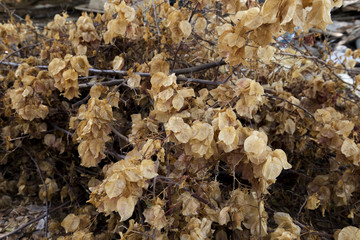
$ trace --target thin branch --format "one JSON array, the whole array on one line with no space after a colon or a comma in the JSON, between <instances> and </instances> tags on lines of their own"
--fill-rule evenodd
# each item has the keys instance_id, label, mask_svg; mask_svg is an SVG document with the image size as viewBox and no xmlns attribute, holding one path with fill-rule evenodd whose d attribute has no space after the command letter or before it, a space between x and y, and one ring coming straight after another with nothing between
<instances>
[{"instance_id":1,"label":"thin branch","mask_svg":"<svg viewBox=\"0 0 360 240\"><path fill-rule=\"evenodd\" d=\"M73 108L74 106L75 108L81 105L86 103L90 98L90 94L89 93L86 97L73 104Z\"/></svg>"},{"instance_id":2,"label":"thin branch","mask_svg":"<svg viewBox=\"0 0 360 240\"><path fill-rule=\"evenodd\" d=\"M6 12L10 15L15 17L16 18L21 21L26 22L26 20L18 15L13 11L12 11L1 1L0 0L0 5L5 11Z\"/></svg>"},{"instance_id":3,"label":"thin branch","mask_svg":"<svg viewBox=\"0 0 360 240\"><path fill-rule=\"evenodd\" d=\"M156 195L156 183L157 177L158 176L154 177L153 182L153 198L155 201ZM159 164L159 158L157 157L155 164L155 170L156 174L158 172Z\"/></svg>"},{"instance_id":4,"label":"thin branch","mask_svg":"<svg viewBox=\"0 0 360 240\"><path fill-rule=\"evenodd\" d=\"M287 100L283 98L267 94L263 94L263 96L270 98L278 99L286 102L302 110L307 114L313 118L315 121L315 117L306 109L302 107Z\"/></svg>"},{"instance_id":5,"label":"thin branch","mask_svg":"<svg viewBox=\"0 0 360 240\"><path fill-rule=\"evenodd\" d=\"M322 233L317 231L311 230L311 228L305 225L298 221L293 219L293 222L297 225L302 228L302 234L311 234L320 236L325 237L329 239L333 239L333 235L326 233ZM305 229L309 229L309 231L303 230Z\"/></svg>"},{"instance_id":6,"label":"thin branch","mask_svg":"<svg viewBox=\"0 0 360 240\"><path fill-rule=\"evenodd\" d=\"M217 61L200 65L192 67L179 69L174 69L173 73L178 74L183 74L192 73L196 72L213 68L219 66L224 65L227 63L225 61L221 60L222 61ZM126 76L128 75L127 71L115 70L105 70L90 68L88 73L101 74L118 75L122 76ZM5 65L13 67L17 67L21 64L19 63L7 62L0 62L3 65ZM133 74L137 74L143 77L151 77L150 73L133 72L135 73ZM42 70L47 70L49 66L43 65L38 65L36 67ZM95 76L88 76L90 77L85 77L88 78L92 78Z\"/></svg>"},{"instance_id":7,"label":"thin branch","mask_svg":"<svg viewBox=\"0 0 360 240\"><path fill-rule=\"evenodd\" d=\"M181 189L186 191L190 193L192 197L196 198L198 200L203 203L207 205L211 208L215 210L217 209L212 203L201 197L195 193L193 192L189 189L185 187L182 187L180 183L176 183L173 179L167 177L161 176L158 175L157 177L161 179L163 179L174 185L175 185Z\"/></svg>"},{"instance_id":8,"label":"thin branch","mask_svg":"<svg viewBox=\"0 0 360 240\"><path fill-rule=\"evenodd\" d=\"M199 2L196 2L196 4L193 9L189 18L188 22L191 22L192 18L194 15L199 4Z\"/></svg>"},{"instance_id":9,"label":"thin branch","mask_svg":"<svg viewBox=\"0 0 360 240\"><path fill-rule=\"evenodd\" d=\"M112 156L118 160L121 160L125 158L125 155L122 155L117 153L113 151L111 151L105 150L105 154L108 154Z\"/></svg>"},{"instance_id":10,"label":"thin branch","mask_svg":"<svg viewBox=\"0 0 360 240\"><path fill-rule=\"evenodd\" d=\"M1 60L0 63L1 64L7 59L15 54L20 52L22 50L29 48L35 47L43 44L43 42L39 42L39 43L31 45L29 45L22 47L17 50L10 53ZM47 39L49 40L45 40L45 42L53 41L55 39Z\"/></svg>"},{"instance_id":11,"label":"thin branch","mask_svg":"<svg viewBox=\"0 0 360 240\"><path fill-rule=\"evenodd\" d=\"M304 58L311 59L316 62L320 63L324 66L340 81L345 84L349 86L354 87L353 84L348 83L339 77L334 71L333 67L328 64L323 60L315 56L308 55L302 54L294 54L282 52L276 53L278 55L290 56L295 58L299 58L303 57ZM349 70L345 68L341 70L348 71L350 71ZM359 90L358 88L357 90Z\"/></svg>"},{"instance_id":12,"label":"thin branch","mask_svg":"<svg viewBox=\"0 0 360 240\"><path fill-rule=\"evenodd\" d=\"M259 239L262 240L262 218L260 210L260 206L261 200L260 202L258 198L258 205L257 210L258 208L259 223Z\"/></svg>"},{"instance_id":13,"label":"thin branch","mask_svg":"<svg viewBox=\"0 0 360 240\"><path fill-rule=\"evenodd\" d=\"M176 62L178 54L182 46L183 42L182 40L179 44L179 45L175 53L174 58L171 69L171 71L169 72L173 73L174 71L174 69Z\"/></svg>"},{"instance_id":14,"label":"thin branch","mask_svg":"<svg viewBox=\"0 0 360 240\"><path fill-rule=\"evenodd\" d=\"M61 128L54 123L49 121L48 122L54 129L62 132L66 134L67 135L71 136L71 138L74 134L62 128Z\"/></svg>"},{"instance_id":15,"label":"thin branch","mask_svg":"<svg viewBox=\"0 0 360 240\"><path fill-rule=\"evenodd\" d=\"M4 235L0 236L0 240L3 239L5 239L14 234L25 228L31 224L39 221L45 217L47 218L48 214L50 214L64 207L70 203L71 203L71 200L68 201L54 208L49 210L48 212L41 215L35 218L24 224L12 231Z\"/></svg>"},{"instance_id":16,"label":"thin branch","mask_svg":"<svg viewBox=\"0 0 360 240\"><path fill-rule=\"evenodd\" d=\"M45 217L46 215L45 228L45 237L47 237L48 229L48 222L49 208L48 197L47 186L44 179L40 168L37 162L33 157L30 152L23 147L22 146L23 151L27 154L34 163L36 166L38 172L40 176L42 182L44 186L45 198L46 210Z\"/></svg>"},{"instance_id":17,"label":"thin branch","mask_svg":"<svg viewBox=\"0 0 360 240\"><path fill-rule=\"evenodd\" d=\"M21 65L21 63L7 62L1 62L1 65L4 65L12 67L17 67ZM44 65L39 65L35 67L39 68L41 70L47 70L48 68L48 66Z\"/></svg>"},{"instance_id":18,"label":"thin branch","mask_svg":"<svg viewBox=\"0 0 360 240\"><path fill-rule=\"evenodd\" d=\"M154 14L155 22L157 30L158 36L161 36L159 25L157 14L157 9L155 4L155 0L152 0L152 4L154 9Z\"/></svg>"},{"instance_id":19,"label":"thin branch","mask_svg":"<svg viewBox=\"0 0 360 240\"><path fill-rule=\"evenodd\" d=\"M221 82L216 82L208 80L199 79L191 78L181 77L177 77L177 80L182 81L196 83L209 85L218 86L222 84Z\"/></svg>"},{"instance_id":20,"label":"thin branch","mask_svg":"<svg viewBox=\"0 0 360 240\"><path fill-rule=\"evenodd\" d=\"M341 98L354 104L359 108L360 108L359 104L355 101L346 97L343 96L339 93L337 96Z\"/></svg>"},{"instance_id":21,"label":"thin branch","mask_svg":"<svg viewBox=\"0 0 360 240\"><path fill-rule=\"evenodd\" d=\"M124 79L114 79L114 80L99 82L91 82L79 84L79 89L84 88L90 88L95 85L98 84L100 84L106 86L112 86L120 84L124 82L126 80Z\"/></svg>"},{"instance_id":22,"label":"thin branch","mask_svg":"<svg viewBox=\"0 0 360 240\"><path fill-rule=\"evenodd\" d=\"M115 127L110 125L112 132L128 143L129 143L129 138L124 135L118 131Z\"/></svg>"},{"instance_id":23,"label":"thin branch","mask_svg":"<svg viewBox=\"0 0 360 240\"><path fill-rule=\"evenodd\" d=\"M171 69L171 73L174 73L174 68L177 60L178 54L183 44L183 42L182 40L179 44L179 45L175 53L174 58ZM191 22L191 20L199 3L197 2L195 6L192 11L190 16L188 22Z\"/></svg>"},{"instance_id":24,"label":"thin branch","mask_svg":"<svg viewBox=\"0 0 360 240\"><path fill-rule=\"evenodd\" d=\"M214 46L216 45L216 43L206 39L203 39L201 36L194 32L192 32L192 35L196 38L200 40L208 43L209 45Z\"/></svg>"},{"instance_id":25,"label":"thin branch","mask_svg":"<svg viewBox=\"0 0 360 240\"><path fill-rule=\"evenodd\" d=\"M197 72L209 69L220 66L227 64L226 63L226 62L222 60L221 61L217 61L200 65L192 67L180 69L175 69L173 72L176 74L184 74Z\"/></svg>"},{"instance_id":26,"label":"thin branch","mask_svg":"<svg viewBox=\"0 0 360 240\"><path fill-rule=\"evenodd\" d=\"M112 86L120 84L124 82L126 80L124 79L114 79L114 80L99 82L91 82L87 83L79 84L79 88L90 88L95 85L98 84L100 84L106 86ZM220 82L215 82L208 80L199 79L182 77L177 77L177 80L185 82L187 82L203 84L217 86L223 84Z\"/></svg>"},{"instance_id":27,"label":"thin branch","mask_svg":"<svg viewBox=\"0 0 360 240\"><path fill-rule=\"evenodd\" d=\"M300 216L300 215L308 200L306 197L305 200L303 204L301 206L297 214L297 217L299 220Z\"/></svg>"},{"instance_id":28,"label":"thin branch","mask_svg":"<svg viewBox=\"0 0 360 240\"><path fill-rule=\"evenodd\" d=\"M103 84L101 85L111 86L115 85L120 84L126 80L123 79L115 79L113 80L101 82L91 82L87 83L79 84L79 88L89 88L97 84ZM223 84L220 82L216 82L208 80L198 79L195 78L177 77L177 80L187 82L203 84L217 86ZM125 76L127 75L127 71L104 70L90 68L89 71L90 73L105 74L116 74L120 75ZM214 63L212 64L204 64L205 66L201 65L196 67L197 71L210 68L218 65ZM16 67L20 65L19 63L8 62L4 62L1 64L9 66ZM146 73L134 72L134 74L138 74L142 77L151 77L150 73ZM37 68L42 69L48 69L48 66L40 65L37 66ZM182 74L187 72L181 69L178 70L174 70L174 73L181 72ZM185 68L187 69L185 70L190 72L194 70L193 68Z\"/></svg>"}]
</instances>

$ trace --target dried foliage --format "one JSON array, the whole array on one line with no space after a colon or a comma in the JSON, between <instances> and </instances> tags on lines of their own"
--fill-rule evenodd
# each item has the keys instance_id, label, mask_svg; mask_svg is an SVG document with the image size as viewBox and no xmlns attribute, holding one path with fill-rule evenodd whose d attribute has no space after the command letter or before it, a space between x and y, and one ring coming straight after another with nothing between
<instances>
[{"instance_id":1,"label":"dried foliage","mask_svg":"<svg viewBox=\"0 0 360 240\"><path fill-rule=\"evenodd\" d=\"M45 230L52 239L179 239L183 240L222 239L318 239L334 237L339 240L359 239L360 140L358 135L360 128L358 98L356 92L360 77L354 68L360 52L348 50L342 64L329 61L330 47L325 40L321 57L310 55L306 39L320 37L312 29L324 29L331 21L330 11L342 3L334 0L293 1L267 0L262 5L255 1L225 0L203 0L183 1L172 6L165 0L146 0L142 6L133 6L126 1L114 0L105 4L105 14L83 14L75 22L65 13L58 15L41 30L27 18L0 24L1 42L0 66L2 147L0 159L1 168L10 170L0 173L0 209L6 208L12 200L12 194L17 193L22 204L38 199L46 204L49 213L49 202L60 205L70 199L74 208L62 210L58 217L44 225ZM347 73L355 79L353 84L345 83L338 73ZM286 32L295 32L295 38L285 39Z\"/></svg>"}]
</instances>

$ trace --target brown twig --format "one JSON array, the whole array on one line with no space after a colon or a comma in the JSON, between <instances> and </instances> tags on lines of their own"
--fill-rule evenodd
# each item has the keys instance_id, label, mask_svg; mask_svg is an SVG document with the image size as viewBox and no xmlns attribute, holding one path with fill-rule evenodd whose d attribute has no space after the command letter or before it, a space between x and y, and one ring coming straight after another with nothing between
<instances>
[{"instance_id":1,"label":"brown twig","mask_svg":"<svg viewBox=\"0 0 360 240\"><path fill-rule=\"evenodd\" d=\"M42 182L44 186L45 198L46 209L45 218L45 237L47 237L48 229L48 222L49 208L48 197L47 186L43 177L40 167L37 162L33 157L30 152L23 147L21 147L23 150L30 158L34 163L36 166L38 172L40 176Z\"/></svg>"},{"instance_id":2,"label":"brown twig","mask_svg":"<svg viewBox=\"0 0 360 240\"><path fill-rule=\"evenodd\" d=\"M199 65L197 66L187 68L175 69L174 69L173 73L178 74L185 74L192 73L196 72L213 68L219 66L224 65L227 63L225 61L221 60L222 61L217 61ZM123 76L127 76L129 72L122 70L104 70L100 69L90 68L88 73L101 74L118 75ZM5 62L0 62L1 64L13 67L18 67L21 63ZM135 73L133 74L137 74L143 77L150 77L150 73L133 72ZM43 70L47 70L49 66L43 65L39 65L35 67ZM90 77L85 77L88 78L93 78L93 76L88 76Z\"/></svg>"},{"instance_id":3,"label":"brown twig","mask_svg":"<svg viewBox=\"0 0 360 240\"><path fill-rule=\"evenodd\" d=\"M13 16L19 20L25 22L26 22L26 20L18 15L13 11L11 11L1 0L0 5L5 11L6 12L11 16Z\"/></svg>"},{"instance_id":4,"label":"brown twig","mask_svg":"<svg viewBox=\"0 0 360 240\"><path fill-rule=\"evenodd\" d=\"M100 84L106 86L112 86L120 84L124 82L126 80L124 79L114 79L114 80L99 82L91 82L87 83L79 84L79 88L90 88L95 85L98 84ZM182 77L177 77L177 80L190 83L195 83L209 85L217 86L223 83L218 82L215 82L208 80L199 79Z\"/></svg>"},{"instance_id":5,"label":"brown twig","mask_svg":"<svg viewBox=\"0 0 360 240\"><path fill-rule=\"evenodd\" d=\"M154 9L154 15L156 27L158 35L159 36L161 36L159 25L159 20L157 16L157 9L155 4L155 0L152 0L152 4Z\"/></svg>"},{"instance_id":6,"label":"brown twig","mask_svg":"<svg viewBox=\"0 0 360 240\"><path fill-rule=\"evenodd\" d=\"M128 137L127 137L118 131L114 126L110 125L112 132L122 139L123 140L127 142L128 143L130 142Z\"/></svg>"},{"instance_id":7,"label":"brown twig","mask_svg":"<svg viewBox=\"0 0 360 240\"><path fill-rule=\"evenodd\" d=\"M311 230L311 228L303 224L298 221L293 219L293 222L297 225L302 228L302 234L311 234L320 236L325 237L329 239L333 239L333 235L326 233L322 233L317 231ZM307 231L303 229L305 229L310 229Z\"/></svg>"},{"instance_id":8,"label":"brown twig","mask_svg":"<svg viewBox=\"0 0 360 240\"><path fill-rule=\"evenodd\" d=\"M176 187L181 187L181 189L186 191L190 193L192 197L196 198L198 200L203 203L207 205L211 208L215 210L217 209L212 203L201 197L195 193L193 192L189 189L185 187L182 187L180 183L176 183L173 179L167 177L161 176L157 176L157 177L165 180L172 184L178 186Z\"/></svg>"},{"instance_id":9,"label":"brown twig","mask_svg":"<svg viewBox=\"0 0 360 240\"><path fill-rule=\"evenodd\" d=\"M112 156L118 160L121 160L125 158L125 155L122 155L117 153L113 151L105 150L105 151L104 153Z\"/></svg>"},{"instance_id":10,"label":"brown twig","mask_svg":"<svg viewBox=\"0 0 360 240\"><path fill-rule=\"evenodd\" d=\"M315 56L302 54L296 54L281 52L275 54L279 55L290 56L291 56L295 58L299 58L303 57L304 58L311 59L316 62L320 63L324 66L340 81L345 84L349 86L354 87L353 84L348 83L342 79L335 73L333 68L323 60ZM343 70L347 71L347 69L345 67Z\"/></svg>"},{"instance_id":11,"label":"brown twig","mask_svg":"<svg viewBox=\"0 0 360 240\"><path fill-rule=\"evenodd\" d=\"M155 201L156 197L156 185L157 177L158 176L154 177L153 182L153 198ZM155 170L156 174L158 172L159 164L159 158L157 157L155 164Z\"/></svg>"},{"instance_id":12,"label":"brown twig","mask_svg":"<svg viewBox=\"0 0 360 240\"><path fill-rule=\"evenodd\" d=\"M302 107L287 100L283 98L267 94L263 94L263 96L270 98L278 99L286 102L302 110L307 114L313 118L315 121L315 117L306 109Z\"/></svg>"},{"instance_id":13,"label":"brown twig","mask_svg":"<svg viewBox=\"0 0 360 240\"><path fill-rule=\"evenodd\" d=\"M197 72L209 69L216 67L218 67L226 64L226 62L222 60L221 61L217 61L204 64L192 67L180 69L175 69L173 72L176 74L184 74Z\"/></svg>"},{"instance_id":14,"label":"brown twig","mask_svg":"<svg viewBox=\"0 0 360 240\"><path fill-rule=\"evenodd\" d=\"M5 239L14 234L25 228L31 224L39 221L45 217L47 218L48 214L50 214L64 207L70 203L71 203L71 200L68 201L54 208L49 210L48 212L41 215L35 218L24 224L12 231L2 236L0 236L0 240L3 239Z\"/></svg>"},{"instance_id":15,"label":"brown twig","mask_svg":"<svg viewBox=\"0 0 360 240\"><path fill-rule=\"evenodd\" d=\"M197 8L199 4L199 2L196 2L196 3L193 9L189 18L188 22L191 22L192 18L194 15Z\"/></svg>"},{"instance_id":16,"label":"brown twig","mask_svg":"<svg viewBox=\"0 0 360 240\"><path fill-rule=\"evenodd\" d=\"M174 69L176 62L178 54L182 46L183 42L182 40L179 44L179 45L175 53L174 58L171 69L171 73L175 72L174 71Z\"/></svg>"},{"instance_id":17,"label":"brown twig","mask_svg":"<svg viewBox=\"0 0 360 240\"><path fill-rule=\"evenodd\" d=\"M74 106L75 108L81 105L86 103L90 98L90 94L89 93L86 97L73 104L73 108Z\"/></svg>"},{"instance_id":18,"label":"brown twig","mask_svg":"<svg viewBox=\"0 0 360 240\"><path fill-rule=\"evenodd\" d=\"M91 82L79 84L79 89L84 88L90 88L95 85L98 84L100 84L106 86L112 86L120 84L124 82L126 80L124 79L112 79L114 80L99 82Z\"/></svg>"},{"instance_id":19,"label":"brown twig","mask_svg":"<svg viewBox=\"0 0 360 240\"><path fill-rule=\"evenodd\" d=\"M22 50L29 48L35 47L43 44L43 42L40 42L40 43L29 45L22 47L17 50L10 53L0 61L0 63L1 65L4 61L5 60L17 53L18 53ZM49 39L44 42L53 41L53 39Z\"/></svg>"},{"instance_id":20,"label":"brown twig","mask_svg":"<svg viewBox=\"0 0 360 240\"><path fill-rule=\"evenodd\" d=\"M54 129L62 132L66 134L67 135L71 136L71 138L74 134L62 128L61 128L54 123L49 121L48 122Z\"/></svg>"},{"instance_id":21,"label":"brown twig","mask_svg":"<svg viewBox=\"0 0 360 240\"><path fill-rule=\"evenodd\" d=\"M100 84L108 86L111 86L119 84L126 80L122 79L115 79L113 80L101 82L91 82L87 83L79 84L79 88L89 88L96 84ZM203 84L217 86L222 84L223 83L200 79L181 77L177 77L177 80L182 81ZM105 70L96 69L90 68L89 71L90 73L103 74L117 74L123 76L127 76L127 71ZM19 63L7 62L3 62L2 65L13 66L11 67L16 67L20 65ZM151 77L150 73L146 73L134 72L134 74L138 74L142 77ZM202 65L196 67L198 71L211 68L206 64L205 63L206 67L204 69ZM47 70L49 66L42 65L38 65L37 68ZM185 68L190 72L188 73L193 72L193 68ZM216 66L216 64L211 64L213 65L209 65L212 67ZM181 69L180 68L182 74L186 73ZM177 70L174 70L174 73L177 73Z\"/></svg>"},{"instance_id":22,"label":"brown twig","mask_svg":"<svg viewBox=\"0 0 360 240\"><path fill-rule=\"evenodd\" d=\"M301 215L302 210L305 206L308 200L306 197L305 200L303 204L301 206L297 214L297 218L299 219L300 217L300 213Z\"/></svg>"}]
</instances>

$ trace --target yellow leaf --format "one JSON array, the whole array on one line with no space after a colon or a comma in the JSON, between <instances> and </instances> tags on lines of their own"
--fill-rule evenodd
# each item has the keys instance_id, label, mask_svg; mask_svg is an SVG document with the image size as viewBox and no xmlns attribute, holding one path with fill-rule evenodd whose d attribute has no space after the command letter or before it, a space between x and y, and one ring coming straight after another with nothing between
<instances>
[{"instance_id":1,"label":"yellow leaf","mask_svg":"<svg viewBox=\"0 0 360 240\"><path fill-rule=\"evenodd\" d=\"M121 218L120 221L125 221L131 217L134 211L135 205L137 201L137 197L133 196L128 196L130 197L120 197L117 202L117 211L120 215Z\"/></svg>"},{"instance_id":2,"label":"yellow leaf","mask_svg":"<svg viewBox=\"0 0 360 240\"><path fill-rule=\"evenodd\" d=\"M267 157L262 169L262 175L265 180L269 180L273 182L275 182L276 179L280 174L283 168L282 167L282 163L279 158L274 158L270 156Z\"/></svg>"},{"instance_id":3,"label":"yellow leaf","mask_svg":"<svg viewBox=\"0 0 360 240\"><path fill-rule=\"evenodd\" d=\"M252 135L245 139L244 144L244 149L246 153L251 154L249 155L255 158L251 160L256 162L253 163L260 163L258 159L263 152L266 151L267 147L266 142L267 144L267 136L262 132L260 132L254 131Z\"/></svg>"},{"instance_id":4,"label":"yellow leaf","mask_svg":"<svg viewBox=\"0 0 360 240\"><path fill-rule=\"evenodd\" d=\"M257 51L257 54L261 61L262 61L266 64L270 64L271 61L274 54L276 50L274 47L270 46L262 47L260 46Z\"/></svg>"},{"instance_id":5,"label":"yellow leaf","mask_svg":"<svg viewBox=\"0 0 360 240\"><path fill-rule=\"evenodd\" d=\"M113 65L113 70L121 70L125 63L124 60L125 59L121 56L116 56L113 61L112 63Z\"/></svg>"},{"instance_id":6,"label":"yellow leaf","mask_svg":"<svg viewBox=\"0 0 360 240\"><path fill-rule=\"evenodd\" d=\"M192 125L192 130L193 134L192 139L195 139L200 141L204 141L209 135L213 134L213 128L210 124L206 123L203 123L199 121L198 121Z\"/></svg>"},{"instance_id":7,"label":"yellow leaf","mask_svg":"<svg viewBox=\"0 0 360 240\"><path fill-rule=\"evenodd\" d=\"M306 208L310 210L314 210L318 208L320 204L320 200L318 199L317 194L312 194L314 195L309 196L307 201Z\"/></svg>"},{"instance_id":8,"label":"yellow leaf","mask_svg":"<svg viewBox=\"0 0 360 240\"><path fill-rule=\"evenodd\" d=\"M190 139L192 135L192 132L190 126L188 124L184 124L183 127L182 131L175 133L175 136L178 141L182 143L187 143Z\"/></svg>"},{"instance_id":9,"label":"yellow leaf","mask_svg":"<svg viewBox=\"0 0 360 240\"><path fill-rule=\"evenodd\" d=\"M262 18L263 17L259 16L260 10L258 7L253 7L249 9L244 11L238 11L235 15L235 16L231 18L234 23L237 24L239 23L249 30L252 30L258 28L262 23Z\"/></svg>"},{"instance_id":10,"label":"yellow leaf","mask_svg":"<svg viewBox=\"0 0 360 240\"><path fill-rule=\"evenodd\" d=\"M332 23L330 14L332 7L332 0L313 0L312 7L311 11L307 14L306 18L306 22L305 29L306 30L312 27L316 27L325 31L326 26Z\"/></svg>"},{"instance_id":11,"label":"yellow leaf","mask_svg":"<svg viewBox=\"0 0 360 240\"><path fill-rule=\"evenodd\" d=\"M179 25L180 28L184 36L184 38L188 38L190 35L192 30L191 25L188 21L184 20L180 22Z\"/></svg>"},{"instance_id":12,"label":"yellow leaf","mask_svg":"<svg viewBox=\"0 0 360 240\"><path fill-rule=\"evenodd\" d=\"M80 218L77 216L73 214L70 214L65 217L65 219L61 222L61 226L65 229L66 233L73 232L74 232L79 229L78 228L80 223Z\"/></svg>"},{"instance_id":13,"label":"yellow leaf","mask_svg":"<svg viewBox=\"0 0 360 240\"><path fill-rule=\"evenodd\" d=\"M194 26L194 31L198 34L203 34L205 31L206 25L207 27L207 22L205 18L203 17L199 17L199 19L198 17Z\"/></svg>"},{"instance_id":14,"label":"yellow leaf","mask_svg":"<svg viewBox=\"0 0 360 240\"><path fill-rule=\"evenodd\" d=\"M164 90L163 91L156 95L155 99L155 101L157 97L158 98L164 101L166 101L171 98L174 94L174 89L170 88L168 88Z\"/></svg>"},{"instance_id":15,"label":"yellow leaf","mask_svg":"<svg viewBox=\"0 0 360 240\"><path fill-rule=\"evenodd\" d=\"M151 225L157 229L157 230L161 230L163 228L167 225L167 219L166 219L164 210L162 209L160 205L154 205L144 211L145 222L149 223Z\"/></svg>"},{"instance_id":16,"label":"yellow leaf","mask_svg":"<svg viewBox=\"0 0 360 240\"><path fill-rule=\"evenodd\" d=\"M343 143L341 147L341 151L345 156L349 158L350 157L354 157L359 155L360 151L358 147L352 139L346 138Z\"/></svg>"},{"instance_id":17,"label":"yellow leaf","mask_svg":"<svg viewBox=\"0 0 360 240\"><path fill-rule=\"evenodd\" d=\"M349 226L344 228L340 231L336 240L356 240L360 239L360 229L356 227L353 226Z\"/></svg>"},{"instance_id":18,"label":"yellow leaf","mask_svg":"<svg viewBox=\"0 0 360 240\"><path fill-rule=\"evenodd\" d=\"M273 151L271 155L275 158L277 158L281 161L282 165L283 168L286 169L290 169L292 167L291 164L288 163L287 158L287 157L284 151L280 149L277 149Z\"/></svg>"},{"instance_id":19,"label":"yellow leaf","mask_svg":"<svg viewBox=\"0 0 360 240\"><path fill-rule=\"evenodd\" d=\"M89 63L86 55L81 55L83 56L73 56L70 61L71 65L72 68L80 75L84 76L88 76L90 65Z\"/></svg>"},{"instance_id":20,"label":"yellow leaf","mask_svg":"<svg viewBox=\"0 0 360 240\"><path fill-rule=\"evenodd\" d=\"M225 225L230 221L230 217L228 211L229 213L230 207L224 207L219 213L218 219L218 223L221 225Z\"/></svg>"},{"instance_id":21,"label":"yellow leaf","mask_svg":"<svg viewBox=\"0 0 360 240\"><path fill-rule=\"evenodd\" d=\"M220 132L218 137L219 141L223 141L226 145L231 145L234 141L236 136L236 132L234 127L232 126L225 126Z\"/></svg>"},{"instance_id":22,"label":"yellow leaf","mask_svg":"<svg viewBox=\"0 0 360 240\"><path fill-rule=\"evenodd\" d=\"M178 111L183 107L184 103L184 97L178 94L173 98L172 103L173 107Z\"/></svg>"},{"instance_id":23,"label":"yellow leaf","mask_svg":"<svg viewBox=\"0 0 360 240\"><path fill-rule=\"evenodd\" d=\"M182 215L187 216L193 216L198 214L198 211L200 207L200 203L198 200L191 196L192 195L188 192L185 192L181 194L180 198L182 202Z\"/></svg>"},{"instance_id":24,"label":"yellow leaf","mask_svg":"<svg viewBox=\"0 0 360 240\"><path fill-rule=\"evenodd\" d=\"M294 134L294 133L296 129L296 125L294 121L292 119L288 118L287 120L286 118L285 125L285 131L290 134Z\"/></svg>"},{"instance_id":25,"label":"yellow leaf","mask_svg":"<svg viewBox=\"0 0 360 240\"><path fill-rule=\"evenodd\" d=\"M54 58L50 63L48 69L50 76L54 76L64 69L66 65L65 61L62 61L64 60L58 58Z\"/></svg>"},{"instance_id":26,"label":"yellow leaf","mask_svg":"<svg viewBox=\"0 0 360 240\"><path fill-rule=\"evenodd\" d=\"M130 88L138 88L140 85L141 80L141 76L138 74L131 74L131 75L127 81L127 85L128 84Z\"/></svg>"},{"instance_id":27,"label":"yellow leaf","mask_svg":"<svg viewBox=\"0 0 360 240\"><path fill-rule=\"evenodd\" d=\"M110 180L108 180L105 184L105 189L106 193L109 197L110 198L116 197L120 195L122 193L126 186L126 182L123 176L124 175L117 174L113 174Z\"/></svg>"},{"instance_id":28,"label":"yellow leaf","mask_svg":"<svg viewBox=\"0 0 360 240\"><path fill-rule=\"evenodd\" d=\"M147 179L150 179L156 177L158 175L155 171L155 164L152 160L148 160L146 159L141 162L140 168L140 172L143 177Z\"/></svg>"},{"instance_id":29,"label":"yellow leaf","mask_svg":"<svg viewBox=\"0 0 360 240\"><path fill-rule=\"evenodd\" d=\"M280 3L281 5L281 0L266 0L261 10L263 21L265 23L273 23L277 21L277 19Z\"/></svg>"},{"instance_id":30,"label":"yellow leaf","mask_svg":"<svg viewBox=\"0 0 360 240\"><path fill-rule=\"evenodd\" d=\"M177 133L175 132L180 132L185 123L181 117L174 116L173 115L165 125L165 129L168 130L172 130L170 131Z\"/></svg>"}]
</instances>

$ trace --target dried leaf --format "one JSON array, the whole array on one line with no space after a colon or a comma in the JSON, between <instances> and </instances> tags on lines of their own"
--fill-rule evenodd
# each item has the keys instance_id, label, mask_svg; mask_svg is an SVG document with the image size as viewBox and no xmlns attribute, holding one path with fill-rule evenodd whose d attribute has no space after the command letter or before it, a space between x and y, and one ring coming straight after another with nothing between
<instances>
[{"instance_id":1,"label":"dried leaf","mask_svg":"<svg viewBox=\"0 0 360 240\"><path fill-rule=\"evenodd\" d=\"M112 63L113 65L113 70L121 70L125 63L124 61L125 61L123 57L121 56L116 56L113 61Z\"/></svg>"},{"instance_id":2,"label":"dried leaf","mask_svg":"<svg viewBox=\"0 0 360 240\"><path fill-rule=\"evenodd\" d=\"M77 216L73 214L70 214L65 217L65 219L61 222L61 226L65 229L66 233L73 232L77 231L80 223L80 218Z\"/></svg>"},{"instance_id":3,"label":"dried leaf","mask_svg":"<svg viewBox=\"0 0 360 240\"><path fill-rule=\"evenodd\" d=\"M126 186L126 182L122 174L113 174L111 179L108 180L105 185L105 189L106 193L109 197L110 198L116 197L120 195L122 193Z\"/></svg>"},{"instance_id":4,"label":"dried leaf","mask_svg":"<svg viewBox=\"0 0 360 240\"><path fill-rule=\"evenodd\" d=\"M146 159L141 162L140 168L140 172L143 177L147 179L151 179L157 176L158 175L155 171L155 164L152 160L148 160Z\"/></svg>"},{"instance_id":5,"label":"dried leaf","mask_svg":"<svg viewBox=\"0 0 360 240\"><path fill-rule=\"evenodd\" d=\"M137 198L133 196L128 196L130 197L121 197L117 200L117 204L116 208L118 213L119 213L121 218L120 221L125 221L131 217L134 211L135 206L137 201Z\"/></svg>"},{"instance_id":6,"label":"dried leaf","mask_svg":"<svg viewBox=\"0 0 360 240\"><path fill-rule=\"evenodd\" d=\"M144 211L145 222L149 223L151 225L157 229L157 230L161 230L163 228L167 225L167 220L165 216L165 212L164 211L160 205L154 205Z\"/></svg>"},{"instance_id":7,"label":"dried leaf","mask_svg":"<svg viewBox=\"0 0 360 240\"><path fill-rule=\"evenodd\" d=\"M192 30L191 25L188 21L184 20L180 22L179 25L180 28L184 36L184 38L188 38L190 35Z\"/></svg>"},{"instance_id":8,"label":"dried leaf","mask_svg":"<svg viewBox=\"0 0 360 240\"><path fill-rule=\"evenodd\" d=\"M360 239L360 229L356 227L352 226L348 226L348 227L343 228L338 234L337 238L335 237L336 240L356 240Z\"/></svg>"}]
</instances>

